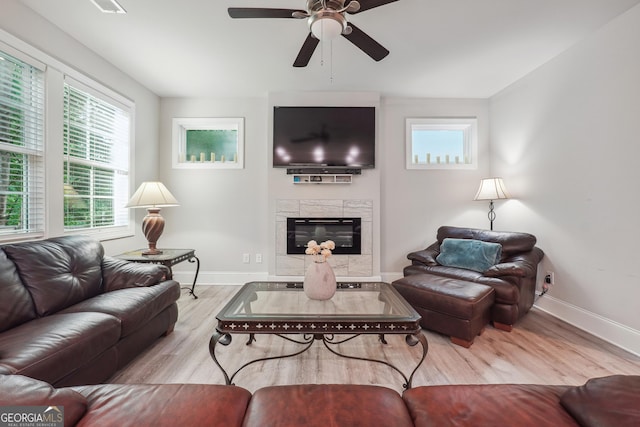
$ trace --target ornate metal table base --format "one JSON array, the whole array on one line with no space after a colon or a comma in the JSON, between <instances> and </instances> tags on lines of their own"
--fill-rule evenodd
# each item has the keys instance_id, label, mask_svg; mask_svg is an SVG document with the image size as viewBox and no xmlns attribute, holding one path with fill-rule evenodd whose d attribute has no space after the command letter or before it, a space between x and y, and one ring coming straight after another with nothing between
<instances>
[{"instance_id":1,"label":"ornate metal table base","mask_svg":"<svg viewBox=\"0 0 640 427\"><path fill-rule=\"evenodd\" d=\"M268 357L264 357L249 361L241 366L230 376L221 365L215 354L216 345L219 343L225 346L229 345L232 340L231 334L215 331L211 338L209 345L209 352L215 364L219 367L223 374L227 385L232 385L235 377L241 370L257 362L284 358L296 356L305 352L313 345L314 341L322 341L325 347L332 353L338 356L350 359L360 360L379 363L387 366L398 372L404 378L403 389L411 388L412 380L415 373L424 361L428 351L428 345L425 336L420 332L413 334L407 334L405 338L406 343L411 347L415 346L418 342L422 345L422 355L419 361L408 377L398 368L392 364L384 360L367 358L349 355L337 351L331 347L348 342L362 334L355 334L341 339L337 339L335 334L303 334L301 339L295 339L283 334L272 334L291 342L305 346L300 350L292 353L281 355ZM246 345L249 345L256 340L254 333L250 333ZM379 339L382 344L387 344L383 334L379 334Z\"/></svg>"},{"instance_id":2,"label":"ornate metal table base","mask_svg":"<svg viewBox=\"0 0 640 427\"><path fill-rule=\"evenodd\" d=\"M177 264L187 260L190 263L196 263L196 268L193 281L191 287L181 287L181 289L188 289L190 295L197 299L198 297L194 292L200 268L200 260L195 254L195 249L162 249L162 253L155 255L144 255L143 252L147 249L139 249L134 251L126 252L115 257L121 259L133 262L157 264L164 265L169 268L169 279L173 279L173 272L172 267Z\"/></svg>"}]
</instances>

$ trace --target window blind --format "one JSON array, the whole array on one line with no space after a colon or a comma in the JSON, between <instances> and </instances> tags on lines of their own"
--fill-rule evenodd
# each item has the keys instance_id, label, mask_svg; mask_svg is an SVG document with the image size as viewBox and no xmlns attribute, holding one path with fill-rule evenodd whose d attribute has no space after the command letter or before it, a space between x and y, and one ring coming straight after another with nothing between
<instances>
[{"instance_id":1,"label":"window blind","mask_svg":"<svg viewBox=\"0 0 640 427\"><path fill-rule=\"evenodd\" d=\"M64 88L64 209L64 225L66 231L82 229L95 229L128 225L129 213L125 206L128 197L129 177L130 111L107 97L101 97L83 87L71 79L67 79Z\"/></svg>"},{"instance_id":2,"label":"window blind","mask_svg":"<svg viewBox=\"0 0 640 427\"><path fill-rule=\"evenodd\" d=\"M34 238L44 234L44 217L45 213L44 182L44 67L35 65L8 53L4 50L0 50L0 241L24 237Z\"/></svg>"}]
</instances>

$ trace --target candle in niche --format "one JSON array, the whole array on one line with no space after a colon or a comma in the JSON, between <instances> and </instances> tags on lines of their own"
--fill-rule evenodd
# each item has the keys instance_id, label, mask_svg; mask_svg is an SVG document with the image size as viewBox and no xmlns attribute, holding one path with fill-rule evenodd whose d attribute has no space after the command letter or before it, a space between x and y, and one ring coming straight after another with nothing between
<instances>
[{"instance_id":1,"label":"candle in niche","mask_svg":"<svg viewBox=\"0 0 640 427\"><path fill-rule=\"evenodd\" d=\"M467 164L469 163L469 160L467 156L465 156L464 159L464 163Z\"/></svg>"},{"instance_id":2,"label":"candle in niche","mask_svg":"<svg viewBox=\"0 0 640 427\"><path fill-rule=\"evenodd\" d=\"M450 158L448 154L445 156L445 163L448 164L449 164L450 160Z\"/></svg>"},{"instance_id":3,"label":"candle in niche","mask_svg":"<svg viewBox=\"0 0 640 427\"><path fill-rule=\"evenodd\" d=\"M179 156L179 162L181 163L185 163L186 161L186 157L184 153L181 153Z\"/></svg>"},{"instance_id":4,"label":"candle in niche","mask_svg":"<svg viewBox=\"0 0 640 427\"><path fill-rule=\"evenodd\" d=\"M200 162L204 162L205 160L205 153L203 152L201 153L200 154Z\"/></svg>"},{"instance_id":5,"label":"candle in niche","mask_svg":"<svg viewBox=\"0 0 640 427\"><path fill-rule=\"evenodd\" d=\"M234 163L238 162L237 161L237 153L234 153L233 160Z\"/></svg>"},{"instance_id":6,"label":"candle in niche","mask_svg":"<svg viewBox=\"0 0 640 427\"><path fill-rule=\"evenodd\" d=\"M418 155L415 155L414 158L414 162L416 165L419 161L418 160Z\"/></svg>"},{"instance_id":7,"label":"candle in niche","mask_svg":"<svg viewBox=\"0 0 640 427\"><path fill-rule=\"evenodd\" d=\"M225 156L223 155L220 156L220 161L223 162L225 162Z\"/></svg>"},{"instance_id":8,"label":"candle in niche","mask_svg":"<svg viewBox=\"0 0 640 427\"><path fill-rule=\"evenodd\" d=\"M212 152L210 156L212 164L214 161L215 163L215 158L216 156L214 152Z\"/></svg>"},{"instance_id":9,"label":"candle in niche","mask_svg":"<svg viewBox=\"0 0 640 427\"><path fill-rule=\"evenodd\" d=\"M441 161L441 160L440 156L436 156L436 161L439 165Z\"/></svg>"},{"instance_id":10,"label":"candle in niche","mask_svg":"<svg viewBox=\"0 0 640 427\"><path fill-rule=\"evenodd\" d=\"M431 160L431 156L430 153L427 153L426 156L426 163L429 164L430 164Z\"/></svg>"},{"instance_id":11,"label":"candle in niche","mask_svg":"<svg viewBox=\"0 0 640 427\"><path fill-rule=\"evenodd\" d=\"M455 163L458 164L459 164L459 156L455 156Z\"/></svg>"},{"instance_id":12,"label":"candle in niche","mask_svg":"<svg viewBox=\"0 0 640 427\"><path fill-rule=\"evenodd\" d=\"M195 155L191 155L191 162L195 162L196 158L196 157Z\"/></svg>"}]
</instances>

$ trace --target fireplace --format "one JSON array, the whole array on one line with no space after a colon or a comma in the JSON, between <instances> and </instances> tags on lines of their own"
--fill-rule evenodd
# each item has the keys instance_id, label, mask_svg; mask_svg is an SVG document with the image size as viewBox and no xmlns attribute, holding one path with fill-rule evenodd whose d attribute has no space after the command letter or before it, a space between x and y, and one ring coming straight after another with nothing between
<instances>
[{"instance_id":1,"label":"fireplace","mask_svg":"<svg viewBox=\"0 0 640 427\"><path fill-rule=\"evenodd\" d=\"M361 254L361 218L287 218L287 254L304 254L308 241L315 240L319 243L328 240L334 241L335 247L332 254Z\"/></svg>"}]
</instances>

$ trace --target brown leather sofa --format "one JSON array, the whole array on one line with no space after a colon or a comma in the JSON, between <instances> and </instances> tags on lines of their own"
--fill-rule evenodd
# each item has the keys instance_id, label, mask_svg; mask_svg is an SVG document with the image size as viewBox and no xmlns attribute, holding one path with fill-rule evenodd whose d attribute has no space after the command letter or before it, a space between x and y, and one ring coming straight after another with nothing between
<instances>
[{"instance_id":1,"label":"brown leather sofa","mask_svg":"<svg viewBox=\"0 0 640 427\"><path fill-rule=\"evenodd\" d=\"M189 426L250 427L333 427L474 426L504 426L537 427L547 426L620 427L640 425L640 376L615 376L593 379L581 386L499 384L491 385L458 385L422 386L408 390L401 396L395 391L384 387L367 385L296 385L265 387L252 394L244 388L234 386L189 384L135 385L106 384L56 389L44 382L17 375L0 376L0 406L36 406L45 409L53 406L64 409L64 426L116 426L120 427L135 426L173 427L177 425Z\"/></svg>"},{"instance_id":2,"label":"brown leather sofa","mask_svg":"<svg viewBox=\"0 0 640 427\"><path fill-rule=\"evenodd\" d=\"M437 240L425 249L407 254L411 264L403 269L404 278L393 283L396 288L422 317L421 323L423 327L450 335L461 342L455 342L468 347L487 322L491 321L496 328L510 331L513 325L528 312L534 303L538 265L545 253L536 246L536 237L527 233L492 231L479 229L442 226L437 230ZM496 263L483 271L479 271L442 264L438 261L444 239L464 239L500 244L502 253Z\"/></svg>"},{"instance_id":3,"label":"brown leather sofa","mask_svg":"<svg viewBox=\"0 0 640 427\"><path fill-rule=\"evenodd\" d=\"M104 256L104 249L98 241L85 236L66 236L46 240L11 244L0 246L0 374L19 374L39 379L58 386L101 383L106 380L140 353L159 337L172 331L178 315L176 300L180 297L179 283L164 279L169 276L167 267L150 264L135 264Z\"/></svg>"}]
</instances>

